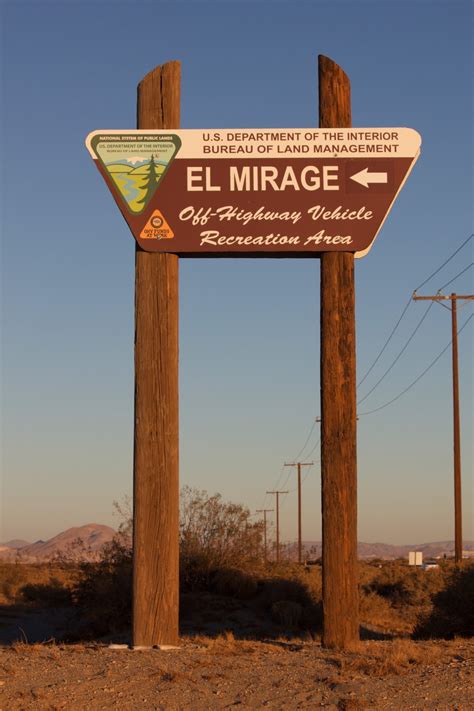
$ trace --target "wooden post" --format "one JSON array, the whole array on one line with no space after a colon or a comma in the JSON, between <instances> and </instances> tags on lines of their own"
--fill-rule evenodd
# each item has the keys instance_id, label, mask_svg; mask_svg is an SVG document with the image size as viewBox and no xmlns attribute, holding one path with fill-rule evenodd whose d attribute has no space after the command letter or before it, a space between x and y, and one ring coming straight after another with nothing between
<instances>
[{"instance_id":1,"label":"wooden post","mask_svg":"<svg viewBox=\"0 0 474 711\"><path fill-rule=\"evenodd\" d=\"M460 421L459 392L458 355L457 307L457 301L456 294L452 293L451 298L452 322L452 361L453 383L453 443L454 465L454 499L455 521L455 563L461 563L463 556L462 523L461 469Z\"/></svg>"},{"instance_id":2,"label":"wooden post","mask_svg":"<svg viewBox=\"0 0 474 711\"><path fill-rule=\"evenodd\" d=\"M323 645L330 648L348 649L359 640L359 611L357 568L357 478L356 451L356 379L354 261L353 253L330 252L321 254L321 460L322 486L323 604ZM327 57L319 56L319 124L321 128L351 127L350 84L348 78L339 66Z\"/></svg>"},{"instance_id":3,"label":"wooden post","mask_svg":"<svg viewBox=\"0 0 474 711\"><path fill-rule=\"evenodd\" d=\"M176 255L144 252L137 246L136 251L135 294L135 385L133 583L133 625L132 642L135 647L178 643L179 586L179 483L178 460L179 453L178 392L178 259ZM140 129L170 129L180 127L180 62L170 62L151 71L138 85L137 124Z\"/></svg>"},{"instance_id":4,"label":"wooden post","mask_svg":"<svg viewBox=\"0 0 474 711\"><path fill-rule=\"evenodd\" d=\"M279 498L280 494L288 494L288 491L266 491L267 494L276 494L276 562L279 563L280 559L280 539L279 534L280 530L279 523Z\"/></svg>"},{"instance_id":5,"label":"wooden post","mask_svg":"<svg viewBox=\"0 0 474 711\"><path fill-rule=\"evenodd\" d=\"M298 494L298 561L301 565L302 561L302 500L301 493L302 495L301 486L301 463L297 462Z\"/></svg>"},{"instance_id":6,"label":"wooden post","mask_svg":"<svg viewBox=\"0 0 474 711\"><path fill-rule=\"evenodd\" d=\"M257 510L256 513L263 513L264 519L264 562L266 565L267 561L267 513L269 512L273 512L273 510L268 509L264 509L262 510Z\"/></svg>"}]
</instances>

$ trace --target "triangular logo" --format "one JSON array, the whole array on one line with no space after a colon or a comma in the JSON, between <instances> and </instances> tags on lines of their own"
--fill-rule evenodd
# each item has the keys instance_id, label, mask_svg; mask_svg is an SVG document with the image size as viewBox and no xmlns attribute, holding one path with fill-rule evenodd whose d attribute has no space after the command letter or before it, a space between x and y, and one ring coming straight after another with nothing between
<instances>
[{"instance_id":1,"label":"triangular logo","mask_svg":"<svg viewBox=\"0 0 474 711\"><path fill-rule=\"evenodd\" d=\"M150 217L140 234L140 239L170 239L174 237L174 234L160 210L156 209Z\"/></svg>"},{"instance_id":2,"label":"triangular logo","mask_svg":"<svg viewBox=\"0 0 474 711\"><path fill-rule=\"evenodd\" d=\"M116 134L110 135L97 133L92 136L90 145L100 164L105 178L109 180L118 191L122 200L130 212L137 214L142 213L149 203L181 145L181 141L176 135L170 134L143 135L131 134Z\"/></svg>"}]
</instances>

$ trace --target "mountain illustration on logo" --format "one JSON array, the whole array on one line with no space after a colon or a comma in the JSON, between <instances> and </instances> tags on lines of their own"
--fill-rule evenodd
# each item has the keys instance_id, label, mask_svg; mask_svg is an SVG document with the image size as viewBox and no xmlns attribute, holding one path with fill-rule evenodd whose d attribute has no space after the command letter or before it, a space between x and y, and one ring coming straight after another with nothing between
<instances>
[{"instance_id":1,"label":"mountain illustration on logo","mask_svg":"<svg viewBox=\"0 0 474 711\"><path fill-rule=\"evenodd\" d=\"M108 177L119 192L128 209L135 214L140 214L146 208L157 189L169 166L179 150L181 143L178 136L157 134L156 137L147 137L147 141L133 140L125 140L128 136L117 136L116 141L106 140L100 140L101 136L94 136L91 143L93 149Z\"/></svg>"}]
</instances>

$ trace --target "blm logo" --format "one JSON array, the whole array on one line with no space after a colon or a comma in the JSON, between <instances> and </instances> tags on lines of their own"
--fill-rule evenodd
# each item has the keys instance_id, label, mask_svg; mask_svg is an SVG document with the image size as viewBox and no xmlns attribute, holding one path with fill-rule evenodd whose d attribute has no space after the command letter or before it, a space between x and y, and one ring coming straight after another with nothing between
<instances>
[{"instance_id":1,"label":"blm logo","mask_svg":"<svg viewBox=\"0 0 474 711\"><path fill-rule=\"evenodd\" d=\"M140 239L170 239L174 237L174 234L160 210L156 209L152 214L140 234Z\"/></svg>"}]
</instances>

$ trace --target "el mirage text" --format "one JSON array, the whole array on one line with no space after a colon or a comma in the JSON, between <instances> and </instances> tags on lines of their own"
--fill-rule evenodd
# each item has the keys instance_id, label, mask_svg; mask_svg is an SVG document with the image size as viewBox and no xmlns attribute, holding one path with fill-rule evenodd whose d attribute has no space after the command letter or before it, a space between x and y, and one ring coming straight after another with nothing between
<instances>
[{"instance_id":1,"label":"el mirage text","mask_svg":"<svg viewBox=\"0 0 474 711\"><path fill-rule=\"evenodd\" d=\"M309 165L296 169L289 165L282 168L272 165L247 165L239 166L230 164L228 174L228 184L223 188L232 192L275 191L283 191L287 189L311 191L321 190L328 191L339 191L339 165L324 165L320 167ZM222 190L222 185L217 184L214 180L210 166L188 166L186 174L186 188L188 192L218 192Z\"/></svg>"}]
</instances>

